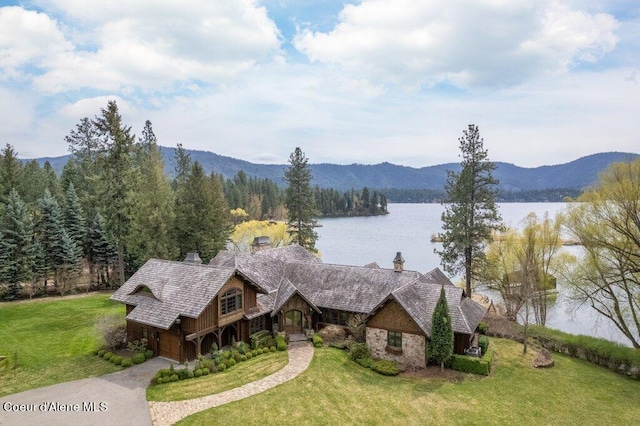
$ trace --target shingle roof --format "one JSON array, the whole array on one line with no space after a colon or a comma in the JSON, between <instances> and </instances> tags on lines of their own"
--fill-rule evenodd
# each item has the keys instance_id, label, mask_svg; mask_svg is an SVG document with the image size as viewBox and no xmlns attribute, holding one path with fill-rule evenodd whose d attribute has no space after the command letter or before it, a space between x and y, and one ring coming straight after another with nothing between
<instances>
[{"instance_id":1,"label":"shingle roof","mask_svg":"<svg viewBox=\"0 0 640 426\"><path fill-rule=\"evenodd\" d=\"M329 264L325 264L302 247L294 245L285 247L263 250L252 254L222 251L207 265L179 262L164 261L152 259L140 268L111 298L137 307L127 316L131 320L167 329L180 315L197 318L232 275L238 274L256 285L265 294L258 294L257 306L245 311L245 318L251 319L270 312L275 314L296 292L319 312L323 308L370 314L390 300L395 298L426 334L430 336L430 325L433 311L443 284L455 332L472 334L487 310L482 306L463 296L463 290L457 287L437 268L424 274L413 271L398 271L376 267L372 264L363 267ZM155 298L147 294L133 294L140 285L148 286Z\"/></svg>"},{"instance_id":2,"label":"shingle roof","mask_svg":"<svg viewBox=\"0 0 640 426\"><path fill-rule=\"evenodd\" d=\"M171 325L180 315L192 318L197 318L216 295L220 289L235 273L235 269L224 267L214 267L199 264L152 259L147 262L110 297L114 300L136 306L127 317L132 320L161 328L168 329ZM147 293L134 293L139 286L146 286L152 291L153 297Z\"/></svg>"},{"instance_id":3,"label":"shingle roof","mask_svg":"<svg viewBox=\"0 0 640 426\"><path fill-rule=\"evenodd\" d=\"M416 322L427 336L431 335L431 322L435 306L440 296L440 292L443 284L425 283L418 281L392 292L392 296ZM454 331L465 334L472 334L486 312L485 308L463 296L463 289L453 286L444 285L445 293Z\"/></svg>"}]
</instances>

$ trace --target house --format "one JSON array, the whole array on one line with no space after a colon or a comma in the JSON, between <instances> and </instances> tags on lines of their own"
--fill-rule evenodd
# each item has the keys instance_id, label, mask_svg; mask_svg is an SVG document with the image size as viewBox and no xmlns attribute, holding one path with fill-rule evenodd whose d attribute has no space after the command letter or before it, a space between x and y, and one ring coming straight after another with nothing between
<instances>
[{"instance_id":1,"label":"house","mask_svg":"<svg viewBox=\"0 0 640 426\"><path fill-rule=\"evenodd\" d=\"M454 353L462 353L470 346L476 328L487 310L464 295L463 289L457 287L437 268L425 274L403 269L404 260L399 252L396 256L393 269L380 268L376 263L363 266L326 264L298 245L269 249L259 239L252 253L222 251L205 266L196 254L191 254L182 262L151 259L112 295L112 299L126 304L127 333L129 340L147 338L154 353L180 362L196 358L198 354L209 352L214 342L220 347L230 344L233 339L247 341L252 333L264 329L289 334L299 334L331 324L346 326L350 316L358 314L365 319L367 343L375 357L394 360L406 366L425 366L425 345L430 335L431 317L443 285L452 319L455 339Z\"/></svg>"}]
</instances>

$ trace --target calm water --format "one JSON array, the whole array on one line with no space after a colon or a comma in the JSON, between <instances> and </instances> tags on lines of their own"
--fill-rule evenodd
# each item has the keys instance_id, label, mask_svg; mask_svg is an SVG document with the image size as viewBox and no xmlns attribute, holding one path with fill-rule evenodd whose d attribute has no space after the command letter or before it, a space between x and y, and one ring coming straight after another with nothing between
<instances>
[{"instance_id":1,"label":"calm water","mask_svg":"<svg viewBox=\"0 0 640 426\"><path fill-rule=\"evenodd\" d=\"M392 262L396 252L401 251L405 261L405 269L427 272L435 267L441 267L439 256L433 251L440 248L440 244L431 242L431 236L441 231L441 215L444 208L438 204L389 204L388 209L390 214L386 216L324 219L320 221L322 227L317 229L319 238L317 246L325 263L363 265L373 262L384 268L393 268ZM557 301L548 310L547 326L575 334L582 334L601 337L628 345L621 333L588 306L578 306L569 298L567 288L559 281ZM519 227L528 213L535 212L540 218L547 211L551 217L567 208L565 203L507 203L498 205L504 221L508 226ZM564 249L578 255L580 247L568 247Z\"/></svg>"}]
</instances>

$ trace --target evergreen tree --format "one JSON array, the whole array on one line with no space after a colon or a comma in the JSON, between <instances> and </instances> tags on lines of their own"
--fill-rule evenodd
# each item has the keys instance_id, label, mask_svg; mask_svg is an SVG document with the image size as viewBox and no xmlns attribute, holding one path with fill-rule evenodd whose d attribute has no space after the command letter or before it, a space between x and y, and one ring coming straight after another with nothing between
<instances>
[{"instance_id":1,"label":"evergreen tree","mask_svg":"<svg viewBox=\"0 0 640 426\"><path fill-rule=\"evenodd\" d=\"M92 282L104 285L110 283L110 271L117 261L117 250L111 243L106 235L104 221L103 217L97 212L88 231L86 243L87 257L91 273Z\"/></svg>"},{"instance_id":2,"label":"evergreen tree","mask_svg":"<svg viewBox=\"0 0 640 426\"><path fill-rule=\"evenodd\" d=\"M21 190L22 173L23 169L22 164L17 158L17 154L14 149L10 144L7 144L0 153L0 191L1 189L0 197L2 200L6 200L12 189Z\"/></svg>"},{"instance_id":3,"label":"evergreen tree","mask_svg":"<svg viewBox=\"0 0 640 426\"><path fill-rule=\"evenodd\" d=\"M69 146L69 150L72 156L65 166L61 177L62 187L66 189L69 183L73 182L76 191L81 201L84 213L89 217L93 217L102 203L103 186L104 182L103 175L106 148L104 140L100 138L99 131L94 121L84 117L76 126L65 139Z\"/></svg>"},{"instance_id":4,"label":"evergreen tree","mask_svg":"<svg viewBox=\"0 0 640 426\"><path fill-rule=\"evenodd\" d=\"M444 284L441 289L440 295L433 312L431 327L431 338L429 348L429 355L432 360L440 364L442 371L446 361L453 355L454 341L454 334L452 326L452 321L450 315L446 298Z\"/></svg>"},{"instance_id":5,"label":"evergreen tree","mask_svg":"<svg viewBox=\"0 0 640 426\"><path fill-rule=\"evenodd\" d=\"M288 210L288 221L289 231L293 238L293 241L311 251L316 253L315 243L318 237L314 229L317 222L316 218L318 214L315 208L315 203L311 185L311 172L308 166L308 160L304 155L300 148L296 147L295 151L291 154L289 160L290 166L285 172L285 179L288 183L288 187L286 191L286 200L285 204Z\"/></svg>"},{"instance_id":6,"label":"evergreen tree","mask_svg":"<svg viewBox=\"0 0 640 426\"><path fill-rule=\"evenodd\" d=\"M135 266L140 266L150 258L170 259L175 257L175 245L173 240L172 229L175 217L174 210L174 196L170 180L164 172L164 161L160 149L153 141L147 145L143 145L142 150L147 152L142 155L134 183L134 190L136 202L132 205L131 214L131 230L127 243L128 251ZM147 121L147 132L152 132L149 121Z\"/></svg>"},{"instance_id":7,"label":"evergreen tree","mask_svg":"<svg viewBox=\"0 0 640 426\"><path fill-rule=\"evenodd\" d=\"M500 217L495 202L498 181L492 177L492 172L495 168L495 164L488 160L487 152L483 147L483 141L480 137L478 127L470 124L463 137L459 139L462 159L460 172L449 171L446 186L447 197L444 204L445 211L442 215L444 233L440 234L443 244L442 250L438 252L445 271L454 275L464 270L466 285L466 295L470 298L472 289L471 283L481 274L485 260L484 247L492 238L492 231L500 229Z\"/></svg>"},{"instance_id":8,"label":"evergreen tree","mask_svg":"<svg viewBox=\"0 0 640 426\"><path fill-rule=\"evenodd\" d=\"M81 258L76 244L63 227L61 234L61 238L56 243L54 247L55 271L55 281L56 287L60 294L63 295L74 289L81 267Z\"/></svg>"},{"instance_id":9,"label":"evergreen tree","mask_svg":"<svg viewBox=\"0 0 640 426\"><path fill-rule=\"evenodd\" d=\"M174 165L175 177L173 183L172 182L174 190L180 185L182 185L185 183L191 172L192 166L192 162L190 156L183 147L182 144L178 143L177 148L175 152L175 167Z\"/></svg>"},{"instance_id":10,"label":"evergreen tree","mask_svg":"<svg viewBox=\"0 0 640 426\"><path fill-rule=\"evenodd\" d=\"M176 241L179 251L179 257L184 258L187 253L195 251L199 253L204 262L215 256L225 245L231 231L231 224L229 212L219 179L214 175L207 177L204 173L201 165L197 161L192 164L191 173L183 184L178 184L176 196L175 213L176 217L175 222Z\"/></svg>"},{"instance_id":11,"label":"evergreen tree","mask_svg":"<svg viewBox=\"0 0 640 426\"><path fill-rule=\"evenodd\" d=\"M56 267L60 264L61 258L60 243L63 237L64 228L62 215L57 201L51 195L48 190L45 190L45 194L39 201L39 212L35 226L35 232L38 238L40 246L44 255L43 269L45 277L48 277L51 273L55 273Z\"/></svg>"},{"instance_id":12,"label":"evergreen tree","mask_svg":"<svg viewBox=\"0 0 640 426\"><path fill-rule=\"evenodd\" d=\"M76 193L73 183L70 183L65 192L65 201L63 215L63 222L64 228L75 245L77 251L76 256L81 259L84 255L84 242L86 238L87 230L85 224L86 220L78 197Z\"/></svg>"},{"instance_id":13,"label":"evergreen tree","mask_svg":"<svg viewBox=\"0 0 640 426\"><path fill-rule=\"evenodd\" d=\"M106 148L106 156L103 163L104 199L109 200L104 207L104 211L108 232L117 247L118 255L118 281L121 286L125 281L125 267L124 262L126 247L126 241L129 236L130 226L132 197L132 171L134 144L135 137L131 133L131 129L123 124L115 101L109 101L107 107L101 110L101 116L96 117L94 123Z\"/></svg>"},{"instance_id":14,"label":"evergreen tree","mask_svg":"<svg viewBox=\"0 0 640 426\"><path fill-rule=\"evenodd\" d=\"M12 189L9 194L0 219L0 233L2 233L1 246L3 260L0 276L0 281L9 284L8 290L3 297L7 300L12 300L20 296L21 284L31 279L34 259L32 241L31 243L32 229L29 212L16 190Z\"/></svg>"}]
</instances>

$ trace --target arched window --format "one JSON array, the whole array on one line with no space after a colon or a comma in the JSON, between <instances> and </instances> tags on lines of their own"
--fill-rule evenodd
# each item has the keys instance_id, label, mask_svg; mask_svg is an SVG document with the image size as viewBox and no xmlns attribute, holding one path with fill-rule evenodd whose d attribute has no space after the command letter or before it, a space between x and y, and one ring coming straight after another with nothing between
<instances>
[{"instance_id":1,"label":"arched window","mask_svg":"<svg viewBox=\"0 0 640 426\"><path fill-rule=\"evenodd\" d=\"M234 288L225 292L220 298L220 309L222 315L228 314L238 310L242 309L242 290Z\"/></svg>"}]
</instances>

